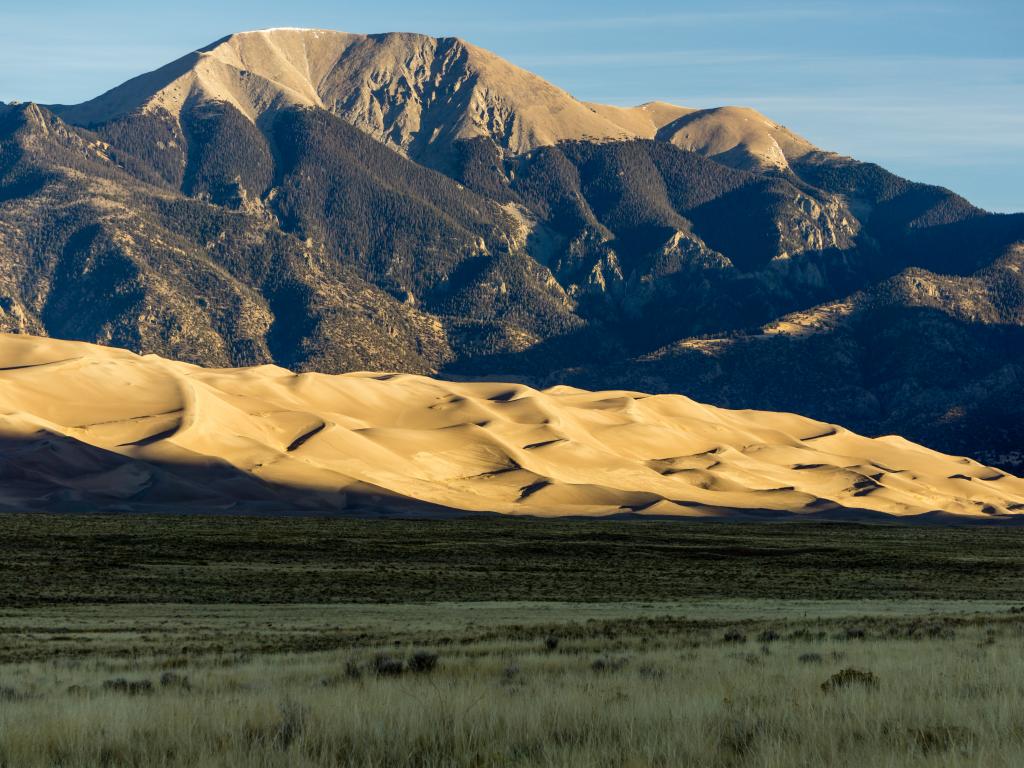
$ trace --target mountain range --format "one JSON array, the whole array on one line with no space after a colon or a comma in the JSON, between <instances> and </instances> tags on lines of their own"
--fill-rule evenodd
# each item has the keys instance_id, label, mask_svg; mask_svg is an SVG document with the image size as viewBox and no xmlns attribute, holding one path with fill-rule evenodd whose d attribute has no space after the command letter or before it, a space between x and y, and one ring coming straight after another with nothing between
<instances>
[{"instance_id":1,"label":"mountain range","mask_svg":"<svg viewBox=\"0 0 1024 768\"><path fill-rule=\"evenodd\" d=\"M658 102L627 108L581 102L550 83L460 39L406 34L359 35L317 30L278 29L232 35L80 105L0 104L0 331L86 341L213 367L273 364L299 372L396 371L417 374L687 395L722 407L794 411L870 435L899 434L931 447L1018 472L1024 466L1024 214L988 214L949 190L905 180L879 167L824 150L753 110L737 107L698 110Z\"/></svg>"}]
</instances>

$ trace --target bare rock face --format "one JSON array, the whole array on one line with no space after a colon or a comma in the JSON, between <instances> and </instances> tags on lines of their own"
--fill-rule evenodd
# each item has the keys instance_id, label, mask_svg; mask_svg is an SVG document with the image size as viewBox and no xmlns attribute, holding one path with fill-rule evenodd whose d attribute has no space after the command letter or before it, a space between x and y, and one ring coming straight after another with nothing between
<instances>
[{"instance_id":1,"label":"bare rock face","mask_svg":"<svg viewBox=\"0 0 1024 768\"><path fill-rule=\"evenodd\" d=\"M0 332L11 333L38 333L43 329L39 324L33 323L20 301L10 296L0 296Z\"/></svg>"},{"instance_id":2,"label":"bare rock face","mask_svg":"<svg viewBox=\"0 0 1024 768\"><path fill-rule=\"evenodd\" d=\"M846 250L852 247L859 229L858 223L843 201L835 196L826 196L816 199L797 191L789 204L775 221L778 235L778 252L774 258L785 259L807 252L821 252L829 249Z\"/></svg>"}]
</instances>

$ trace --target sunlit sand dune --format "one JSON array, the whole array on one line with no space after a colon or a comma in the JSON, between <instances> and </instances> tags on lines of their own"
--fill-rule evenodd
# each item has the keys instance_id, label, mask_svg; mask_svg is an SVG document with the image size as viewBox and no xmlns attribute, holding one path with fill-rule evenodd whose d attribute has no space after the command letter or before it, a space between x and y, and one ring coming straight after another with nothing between
<instances>
[{"instance_id":1,"label":"sunlit sand dune","mask_svg":"<svg viewBox=\"0 0 1024 768\"><path fill-rule=\"evenodd\" d=\"M517 384L451 382L404 374L298 374L273 366L231 370L213 370L95 345L18 335L0 335L0 509L281 512L304 509L357 513L441 514L456 511L552 516L629 514L740 518L800 515L871 520L884 515L939 520L1000 518L1024 511L1024 480L966 459L941 454L896 437L870 438L792 414L719 409L676 395L651 396L633 392L590 392L563 386L541 391Z\"/></svg>"}]
</instances>

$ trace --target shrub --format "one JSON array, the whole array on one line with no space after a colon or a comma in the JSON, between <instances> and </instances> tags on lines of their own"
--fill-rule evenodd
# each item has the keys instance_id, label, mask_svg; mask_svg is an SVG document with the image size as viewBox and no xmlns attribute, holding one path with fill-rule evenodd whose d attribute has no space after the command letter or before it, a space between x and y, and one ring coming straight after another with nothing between
<instances>
[{"instance_id":1,"label":"shrub","mask_svg":"<svg viewBox=\"0 0 1024 768\"><path fill-rule=\"evenodd\" d=\"M375 656L372 666L375 673L379 676L397 676L402 674L405 670L405 663L400 659L396 659L383 653Z\"/></svg>"},{"instance_id":2,"label":"shrub","mask_svg":"<svg viewBox=\"0 0 1024 768\"><path fill-rule=\"evenodd\" d=\"M438 661L438 655L425 650L419 650L414 653L409 660L408 665L409 670L415 673L430 673L436 668Z\"/></svg>"},{"instance_id":3,"label":"shrub","mask_svg":"<svg viewBox=\"0 0 1024 768\"><path fill-rule=\"evenodd\" d=\"M923 754L930 754L954 750L964 753L969 752L973 747L977 738L972 730L959 726L942 725L925 728L910 729L909 734Z\"/></svg>"},{"instance_id":4,"label":"shrub","mask_svg":"<svg viewBox=\"0 0 1024 768\"><path fill-rule=\"evenodd\" d=\"M345 661L344 673L347 678L351 680L358 680L362 678L363 670L359 663L353 659L349 659Z\"/></svg>"},{"instance_id":5,"label":"shrub","mask_svg":"<svg viewBox=\"0 0 1024 768\"><path fill-rule=\"evenodd\" d=\"M5 686L0 686L0 701L10 702L19 701L27 698L25 695L13 688Z\"/></svg>"},{"instance_id":6,"label":"shrub","mask_svg":"<svg viewBox=\"0 0 1024 768\"><path fill-rule=\"evenodd\" d=\"M764 734L767 729L766 724L760 720L744 718L730 717L719 725L719 740L720 748L728 754L739 756L748 756L754 751L756 743Z\"/></svg>"},{"instance_id":7,"label":"shrub","mask_svg":"<svg viewBox=\"0 0 1024 768\"><path fill-rule=\"evenodd\" d=\"M764 644L775 642L781 639L781 637L779 633L772 629L767 629L758 634L757 640L761 643Z\"/></svg>"},{"instance_id":8,"label":"shrub","mask_svg":"<svg viewBox=\"0 0 1024 768\"><path fill-rule=\"evenodd\" d=\"M127 680L123 678L105 680L102 685L104 690L119 693L123 693L129 695L134 695L149 694L153 692L154 686L150 680Z\"/></svg>"},{"instance_id":9,"label":"shrub","mask_svg":"<svg viewBox=\"0 0 1024 768\"><path fill-rule=\"evenodd\" d=\"M805 664L820 664L823 662L823 658L821 654L813 652L801 654L798 658L798 662Z\"/></svg>"},{"instance_id":10,"label":"shrub","mask_svg":"<svg viewBox=\"0 0 1024 768\"><path fill-rule=\"evenodd\" d=\"M649 664L645 664L638 668L638 673L641 678L652 680L661 680L665 678L666 674L665 670L659 667Z\"/></svg>"},{"instance_id":11,"label":"shrub","mask_svg":"<svg viewBox=\"0 0 1024 768\"><path fill-rule=\"evenodd\" d=\"M813 632L807 629L801 628L789 634L789 639L813 642L815 641L820 642L825 640L827 636L826 632L821 630Z\"/></svg>"},{"instance_id":12,"label":"shrub","mask_svg":"<svg viewBox=\"0 0 1024 768\"><path fill-rule=\"evenodd\" d=\"M859 670L852 668L846 668L833 675L821 685L821 689L826 692L834 691L839 689L857 685L872 689L878 687L878 679L872 672L868 671Z\"/></svg>"},{"instance_id":13,"label":"shrub","mask_svg":"<svg viewBox=\"0 0 1024 768\"><path fill-rule=\"evenodd\" d=\"M745 643L747 639L746 635L737 628L733 628L725 631L723 638L724 642L729 643Z\"/></svg>"},{"instance_id":14,"label":"shrub","mask_svg":"<svg viewBox=\"0 0 1024 768\"><path fill-rule=\"evenodd\" d=\"M320 680L320 685L324 687L334 687L342 684L346 682L357 681L362 678L363 670L357 662L350 660L346 662L342 672L326 676Z\"/></svg>"},{"instance_id":15,"label":"shrub","mask_svg":"<svg viewBox=\"0 0 1024 768\"><path fill-rule=\"evenodd\" d=\"M925 630L928 637L934 639L955 639L956 633L953 628L940 623L936 623L928 626Z\"/></svg>"},{"instance_id":16,"label":"shrub","mask_svg":"<svg viewBox=\"0 0 1024 768\"><path fill-rule=\"evenodd\" d=\"M306 708L288 699L280 705L280 719L271 735L273 743L280 749L285 751L304 733L309 714Z\"/></svg>"},{"instance_id":17,"label":"shrub","mask_svg":"<svg viewBox=\"0 0 1024 768\"><path fill-rule=\"evenodd\" d=\"M160 686L164 688L175 688L181 690L191 690L190 680L187 676L175 672L169 671L163 673L160 678Z\"/></svg>"},{"instance_id":18,"label":"shrub","mask_svg":"<svg viewBox=\"0 0 1024 768\"><path fill-rule=\"evenodd\" d=\"M627 659L623 657L615 658L603 657L599 657L592 662L591 667L592 671L599 673L620 671L627 664Z\"/></svg>"}]
</instances>

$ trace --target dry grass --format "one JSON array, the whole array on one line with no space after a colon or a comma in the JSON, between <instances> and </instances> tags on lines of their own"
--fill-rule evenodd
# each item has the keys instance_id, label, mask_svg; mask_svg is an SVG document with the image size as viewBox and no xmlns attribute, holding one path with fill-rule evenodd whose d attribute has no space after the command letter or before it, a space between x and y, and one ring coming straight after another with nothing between
<instances>
[{"instance_id":1,"label":"dry grass","mask_svg":"<svg viewBox=\"0 0 1024 768\"><path fill-rule=\"evenodd\" d=\"M506 521L398 522L176 518L64 518L27 515L5 518L5 553L0 568L0 768L131 766L135 768L366 767L611 766L622 767L1024 766L1024 609L1007 599L1022 594L1019 531L917 530L859 526L737 526Z\"/></svg>"},{"instance_id":2,"label":"dry grass","mask_svg":"<svg viewBox=\"0 0 1024 768\"><path fill-rule=\"evenodd\" d=\"M716 614L651 631L644 619L605 618L586 622L586 606L577 606L568 623L530 620L528 605L509 606L519 620L513 624L485 618L471 626L465 620L473 606L449 606L454 622L395 605L387 627L393 639L316 653L282 653L244 657L213 653L180 656L85 653L0 666L0 764L19 768L97 766L533 766L1017 766L1024 763L1024 626L1018 613L951 615L948 610L912 620L886 615L803 617L809 606L777 602L767 612L775 618L748 620L734 613L731 626ZM871 673L876 683L821 686L835 674L849 668ZM68 636L84 646L99 627ZM203 619L208 632L218 627L213 606ZM735 625L749 640L725 640ZM240 629L231 616L220 620L221 629ZM113 622L131 608L109 608Z\"/></svg>"},{"instance_id":3,"label":"dry grass","mask_svg":"<svg viewBox=\"0 0 1024 768\"><path fill-rule=\"evenodd\" d=\"M449 521L143 516L73 516L26 514L3 516L4 556L0 561L0 605L147 603L403 603L451 601L558 601L569 602L664 601L699 598L849 599L1003 599L1020 594L1024 564L1024 528L931 528L801 523L729 524L473 518Z\"/></svg>"}]
</instances>

